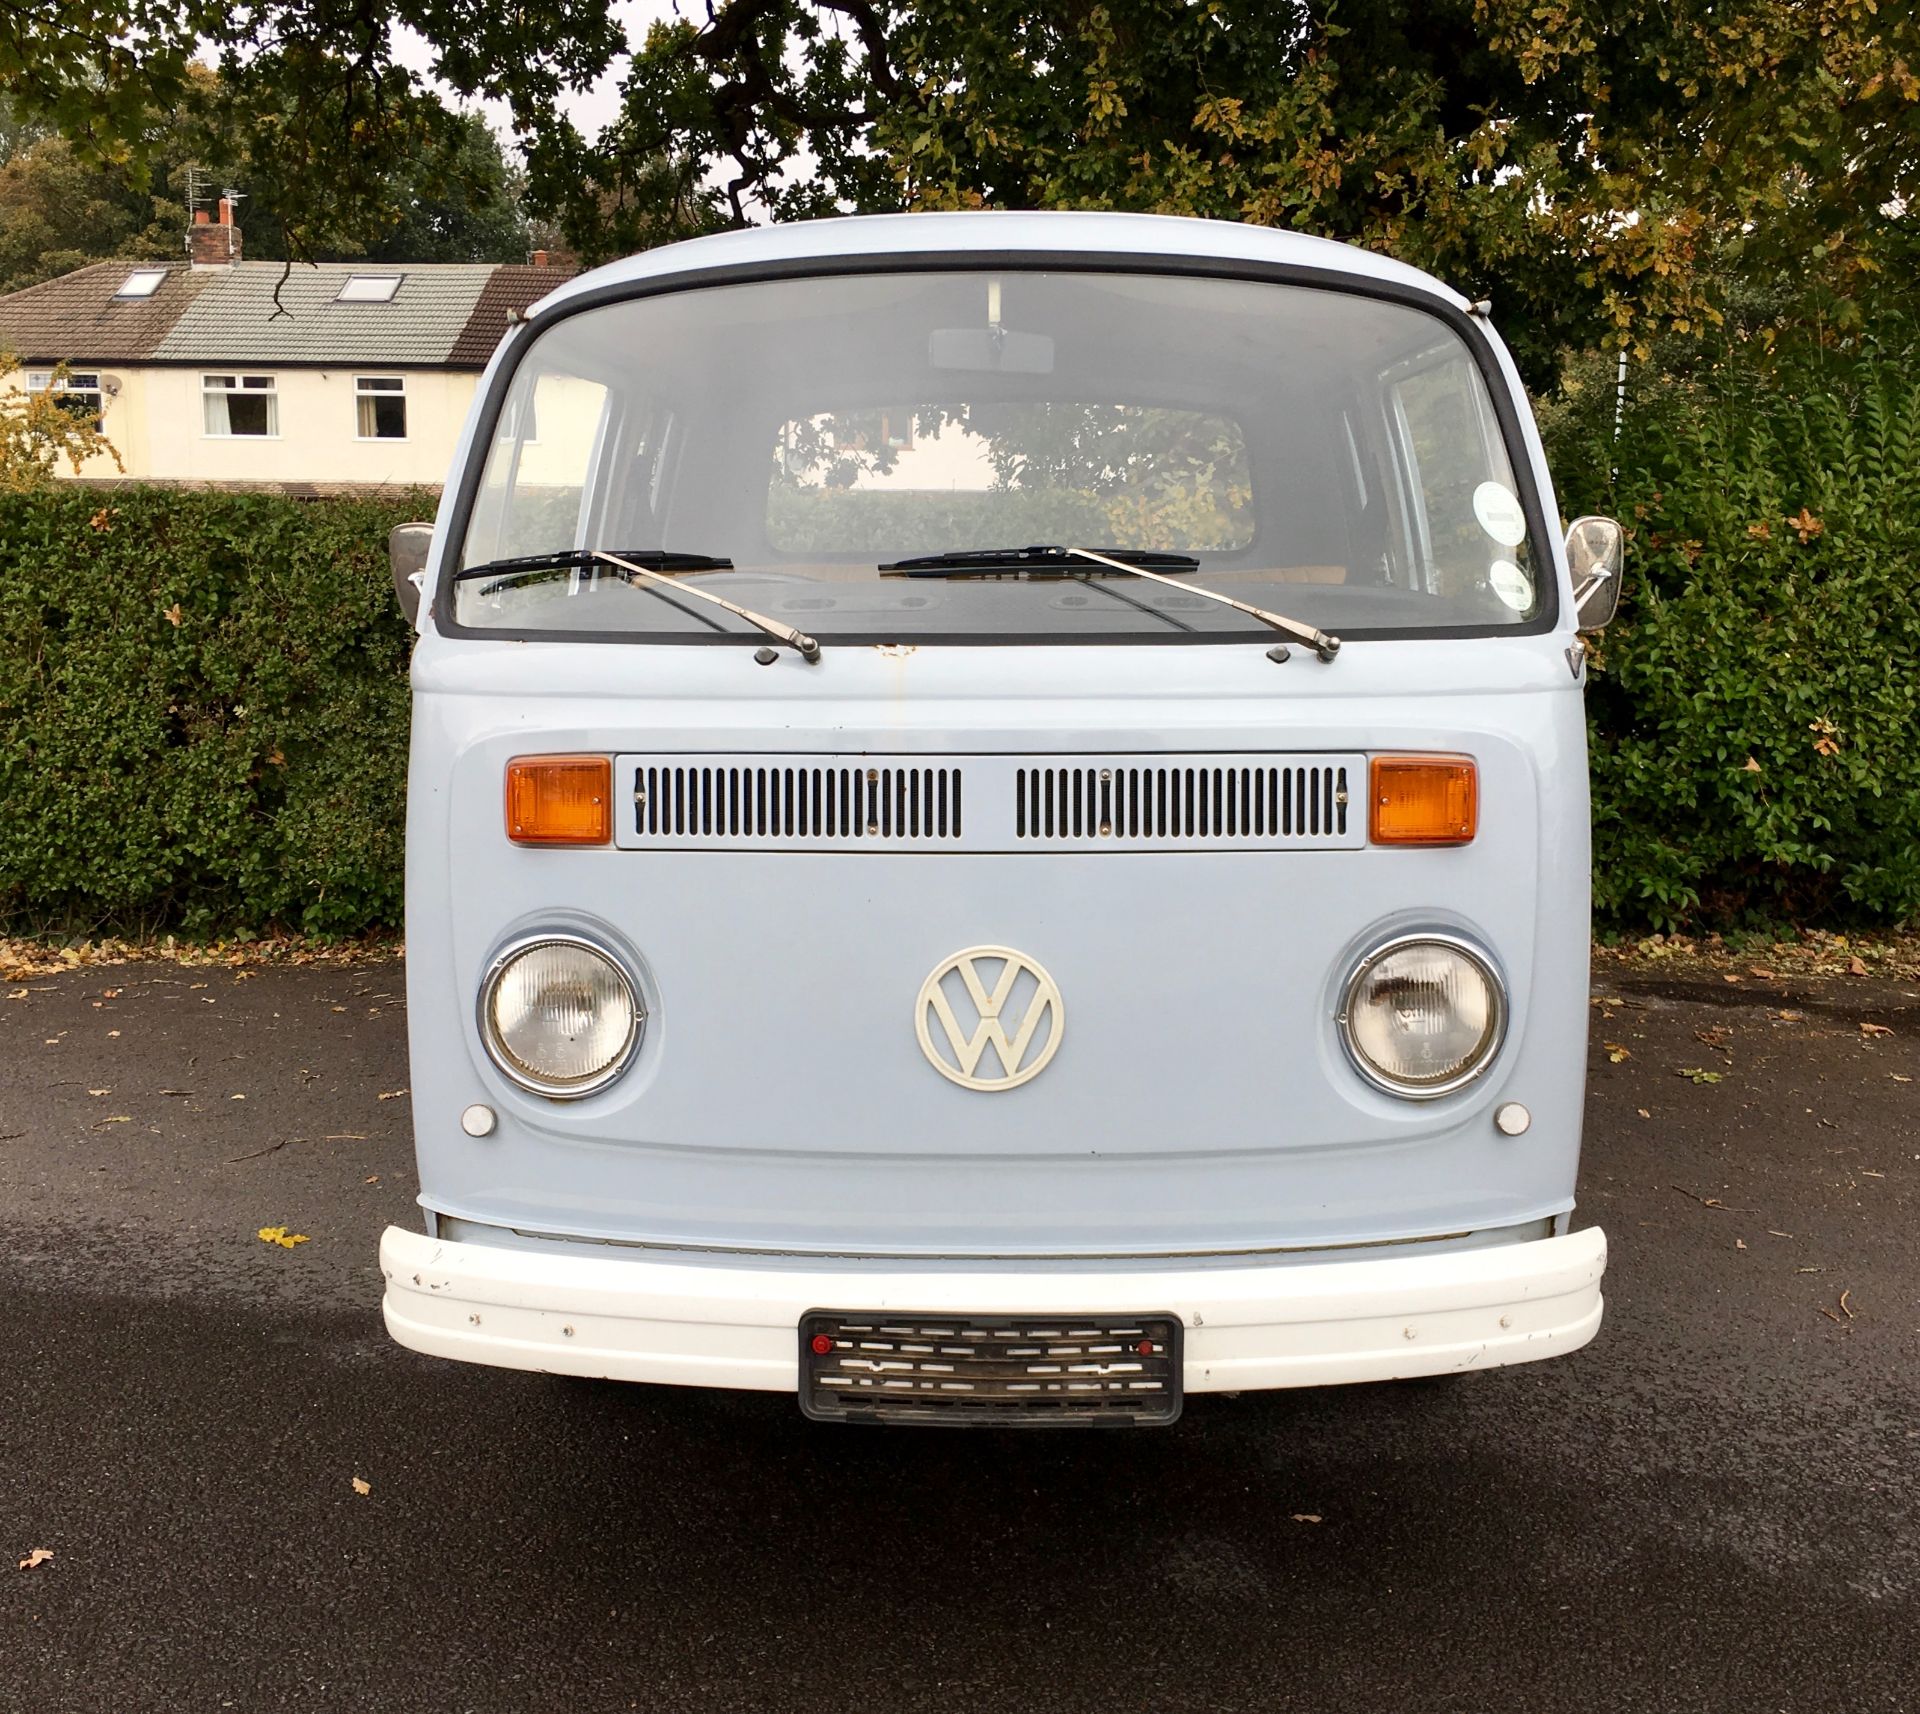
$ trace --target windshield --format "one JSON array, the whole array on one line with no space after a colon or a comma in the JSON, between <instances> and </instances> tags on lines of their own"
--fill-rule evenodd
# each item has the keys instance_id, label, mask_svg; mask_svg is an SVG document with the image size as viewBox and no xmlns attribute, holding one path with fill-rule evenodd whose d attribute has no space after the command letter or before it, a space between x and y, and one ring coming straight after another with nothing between
<instances>
[{"instance_id":1,"label":"windshield","mask_svg":"<svg viewBox=\"0 0 1920 1714\"><path fill-rule=\"evenodd\" d=\"M581 311L540 332L522 350L496 419L459 551L459 569L588 549L712 556L721 563L672 574L828 641L1272 640L1244 612L1087 562L901 570L903 558L1044 545L1184 554L1180 579L1345 635L1495 632L1543 617L1519 485L1480 371L1460 337L1435 314L1363 295L1278 283L1136 274L1001 270L829 276L679 290ZM536 573L461 578L450 596L459 626L510 633L669 640L752 635L751 625L656 581L598 575L590 558Z\"/></svg>"}]
</instances>

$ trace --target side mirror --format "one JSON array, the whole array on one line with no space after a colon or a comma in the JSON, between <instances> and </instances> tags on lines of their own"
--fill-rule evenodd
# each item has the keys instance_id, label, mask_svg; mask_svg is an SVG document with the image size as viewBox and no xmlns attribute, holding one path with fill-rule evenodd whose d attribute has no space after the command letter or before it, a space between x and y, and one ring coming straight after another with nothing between
<instances>
[{"instance_id":1,"label":"side mirror","mask_svg":"<svg viewBox=\"0 0 1920 1714\"><path fill-rule=\"evenodd\" d=\"M1625 550L1625 531L1615 519L1599 516L1582 516L1569 526L1566 538L1566 552L1571 574L1580 632L1598 632L1612 619L1618 605Z\"/></svg>"},{"instance_id":2,"label":"side mirror","mask_svg":"<svg viewBox=\"0 0 1920 1714\"><path fill-rule=\"evenodd\" d=\"M430 523L408 522L396 526L389 532L388 549L393 581L400 606L410 625L417 622L425 569L433 538L433 527Z\"/></svg>"}]
</instances>

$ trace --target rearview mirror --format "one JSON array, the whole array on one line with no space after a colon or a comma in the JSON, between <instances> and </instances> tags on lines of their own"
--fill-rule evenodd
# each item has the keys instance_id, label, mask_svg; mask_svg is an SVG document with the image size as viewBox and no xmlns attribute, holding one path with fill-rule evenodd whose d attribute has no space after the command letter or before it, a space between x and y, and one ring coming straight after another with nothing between
<instances>
[{"instance_id":1,"label":"rearview mirror","mask_svg":"<svg viewBox=\"0 0 1920 1714\"><path fill-rule=\"evenodd\" d=\"M981 328L935 328L929 335L929 364L936 369L976 372L1044 375L1053 373L1055 361L1054 341L1052 336L1015 331L996 324Z\"/></svg>"},{"instance_id":2,"label":"rearview mirror","mask_svg":"<svg viewBox=\"0 0 1920 1714\"><path fill-rule=\"evenodd\" d=\"M1590 633L1602 630L1614 615L1618 604L1624 559L1625 537L1622 526L1614 519L1591 515L1578 518L1567 528L1566 551L1573 585L1579 630Z\"/></svg>"},{"instance_id":3,"label":"rearview mirror","mask_svg":"<svg viewBox=\"0 0 1920 1714\"><path fill-rule=\"evenodd\" d=\"M393 527L389 534L388 549L393 581L399 604L410 625L417 622L425 569L432 543L433 525L422 522L406 522Z\"/></svg>"}]
</instances>

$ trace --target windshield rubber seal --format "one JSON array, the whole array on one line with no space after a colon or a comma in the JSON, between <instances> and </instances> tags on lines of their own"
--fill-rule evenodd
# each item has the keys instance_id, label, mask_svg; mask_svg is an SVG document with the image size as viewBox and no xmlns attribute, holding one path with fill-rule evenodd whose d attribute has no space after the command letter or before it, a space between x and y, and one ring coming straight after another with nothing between
<instances>
[{"instance_id":1,"label":"windshield rubber seal","mask_svg":"<svg viewBox=\"0 0 1920 1714\"><path fill-rule=\"evenodd\" d=\"M1020 249L954 253L936 251L797 258L694 269L599 286L564 299L520 323L512 348L493 372L457 486L432 609L436 630L447 637L506 641L678 646L737 645L755 640L757 633L731 630L682 633L465 626L453 616L455 580L444 568L458 563L498 423L519 366L540 335L567 319L616 304L717 286L876 274L1016 272L1156 275L1299 286L1390 302L1431 315L1462 339L1485 383L1544 575L1536 583L1539 611L1514 625L1342 627L1343 639L1364 641L1494 639L1549 634L1559 626L1559 590L1547 521L1512 392L1484 326L1466 311L1426 288L1305 265L1157 254ZM919 647L1054 646L1076 647L1265 646L1266 632L1183 633L1143 630L1136 633L962 633L913 639ZM821 640L854 647L900 643L900 632L832 633Z\"/></svg>"}]
</instances>

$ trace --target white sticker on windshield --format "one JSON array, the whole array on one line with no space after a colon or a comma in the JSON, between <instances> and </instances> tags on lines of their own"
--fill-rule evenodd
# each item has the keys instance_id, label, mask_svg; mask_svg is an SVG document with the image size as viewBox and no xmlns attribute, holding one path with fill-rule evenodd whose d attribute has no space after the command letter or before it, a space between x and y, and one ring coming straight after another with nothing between
<instances>
[{"instance_id":1,"label":"white sticker on windshield","mask_svg":"<svg viewBox=\"0 0 1920 1714\"><path fill-rule=\"evenodd\" d=\"M1495 541L1504 546L1517 546L1525 539L1527 525L1517 496L1501 483L1489 480L1478 485L1472 496L1473 511L1482 529Z\"/></svg>"},{"instance_id":2,"label":"white sticker on windshield","mask_svg":"<svg viewBox=\"0 0 1920 1714\"><path fill-rule=\"evenodd\" d=\"M1494 592L1505 605L1517 612L1524 612L1532 604L1532 587L1529 578L1516 564L1507 560L1495 560L1489 567L1489 583Z\"/></svg>"}]
</instances>

